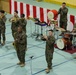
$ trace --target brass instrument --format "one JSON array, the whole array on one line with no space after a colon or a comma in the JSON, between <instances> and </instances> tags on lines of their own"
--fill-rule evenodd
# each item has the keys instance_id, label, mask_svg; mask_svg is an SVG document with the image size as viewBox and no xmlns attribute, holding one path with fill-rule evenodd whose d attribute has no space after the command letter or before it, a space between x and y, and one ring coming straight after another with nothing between
<instances>
[{"instance_id":1,"label":"brass instrument","mask_svg":"<svg viewBox=\"0 0 76 75\"><path fill-rule=\"evenodd\" d=\"M32 17L30 16L26 19L34 21L36 20Z\"/></svg>"},{"instance_id":2,"label":"brass instrument","mask_svg":"<svg viewBox=\"0 0 76 75\"><path fill-rule=\"evenodd\" d=\"M8 20L11 22L17 22L19 19L19 17L13 17Z\"/></svg>"},{"instance_id":3,"label":"brass instrument","mask_svg":"<svg viewBox=\"0 0 76 75\"><path fill-rule=\"evenodd\" d=\"M2 19L2 16L0 14L0 19Z\"/></svg>"},{"instance_id":4,"label":"brass instrument","mask_svg":"<svg viewBox=\"0 0 76 75\"><path fill-rule=\"evenodd\" d=\"M16 50L16 43L14 41L12 44Z\"/></svg>"},{"instance_id":5,"label":"brass instrument","mask_svg":"<svg viewBox=\"0 0 76 75\"><path fill-rule=\"evenodd\" d=\"M41 36L41 40L45 41L47 40L43 37L45 36Z\"/></svg>"},{"instance_id":6,"label":"brass instrument","mask_svg":"<svg viewBox=\"0 0 76 75\"><path fill-rule=\"evenodd\" d=\"M67 31L66 30L62 28L58 27L56 27L56 30L63 32Z\"/></svg>"},{"instance_id":7,"label":"brass instrument","mask_svg":"<svg viewBox=\"0 0 76 75\"><path fill-rule=\"evenodd\" d=\"M53 19L52 18L51 23L57 25L58 23L58 21Z\"/></svg>"},{"instance_id":8,"label":"brass instrument","mask_svg":"<svg viewBox=\"0 0 76 75\"><path fill-rule=\"evenodd\" d=\"M1 15L0 13L0 19L1 19L8 14Z\"/></svg>"}]
</instances>

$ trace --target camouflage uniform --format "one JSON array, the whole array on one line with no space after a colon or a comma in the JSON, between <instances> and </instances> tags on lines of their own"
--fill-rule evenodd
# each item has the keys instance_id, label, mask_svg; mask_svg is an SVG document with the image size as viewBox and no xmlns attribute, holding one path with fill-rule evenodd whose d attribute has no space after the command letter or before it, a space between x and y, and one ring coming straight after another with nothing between
<instances>
[{"instance_id":1,"label":"camouflage uniform","mask_svg":"<svg viewBox=\"0 0 76 75\"><path fill-rule=\"evenodd\" d=\"M25 63L25 57L26 47L26 43L27 39L26 41L26 36L25 32L21 31L23 32L18 33L20 32L16 32L14 35L15 40L17 40L15 43L17 53L18 59L19 59L21 63Z\"/></svg>"},{"instance_id":2,"label":"camouflage uniform","mask_svg":"<svg viewBox=\"0 0 76 75\"><path fill-rule=\"evenodd\" d=\"M21 18L20 20L20 24L19 24L22 28L25 33L26 33L26 28L27 22L25 18Z\"/></svg>"},{"instance_id":3,"label":"camouflage uniform","mask_svg":"<svg viewBox=\"0 0 76 75\"><path fill-rule=\"evenodd\" d=\"M6 38L5 37L5 32L6 26L5 28L6 17L4 15L0 20L0 43L1 41L1 34L3 38L3 42L5 42Z\"/></svg>"},{"instance_id":4,"label":"camouflage uniform","mask_svg":"<svg viewBox=\"0 0 76 75\"><path fill-rule=\"evenodd\" d=\"M48 40L46 40L46 48L45 53L47 64L47 66L50 70L52 67L52 62L54 49L55 38L52 36L48 36Z\"/></svg>"},{"instance_id":5,"label":"camouflage uniform","mask_svg":"<svg viewBox=\"0 0 76 75\"><path fill-rule=\"evenodd\" d=\"M27 21L25 18L21 18L19 22L21 24L19 24L22 28L26 35L26 29ZM26 42L26 47L27 45L27 41ZM27 36L26 36L26 40L27 40ZM27 50L27 47L26 48Z\"/></svg>"},{"instance_id":6,"label":"camouflage uniform","mask_svg":"<svg viewBox=\"0 0 76 75\"><path fill-rule=\"evenodd\" d=\"M14 33L17 32L17 29L19 25L19 20L15 21L17 22L12 21L11 29L12 31L12 35L14 39ZM18 16L14 18L20 18Z\"/></svg>"},{"instance_id":7,"label":"camouflage uniform","mask_svg":"<svg viewBox=\"0 0 76 75\"><path fill-rule=\"evenodd\" d=\"M65 6L65 8L62 9L62 8L59 9L58 14L60 14L60 27L65 29L66 31L67 23L67 16L68 10Z\"/></svg>"}]
</instances>

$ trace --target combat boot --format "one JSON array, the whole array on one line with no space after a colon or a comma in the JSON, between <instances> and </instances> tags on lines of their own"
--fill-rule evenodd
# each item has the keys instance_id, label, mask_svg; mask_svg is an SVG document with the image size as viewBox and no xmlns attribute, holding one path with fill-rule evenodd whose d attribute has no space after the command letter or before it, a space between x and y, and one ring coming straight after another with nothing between
<instances>
[{"instance_id":1,"label":"combat boot","mask_svg":"<svg viewBox=\"0 0 76 75\"><path fill-rule=\"evenodd\" d=\"M21 63L22 62L18 62L17 65L20 65Z\"/></svg>"},{"instance_id":2,"label":"combat boot","mask_svg":"<svg viewBox=\"0 0 76 75\"><path fill-rule=\"evenodd\" d=\"M24 67L25 65L25 63L20 64L21 67Z\"/></svg>"},{"instance_id":3,"label":"combat boot","mask_svg":"<svg viewBox=\"0 0 76 75\"><path fill-rule=\"evenodd\" d=\"M5 45L5 41L3 41L2 45Z\"/></svg>"},{"instance_id":4,"label":"combat boot","mask_svg":"<svg viewBox=\"0 0 76 75\"><path fill-rule=\"evenodd\" d=\"M47 73L49 73L51 69L48 68L44 71Z\"/></svg>"}]
</instances>

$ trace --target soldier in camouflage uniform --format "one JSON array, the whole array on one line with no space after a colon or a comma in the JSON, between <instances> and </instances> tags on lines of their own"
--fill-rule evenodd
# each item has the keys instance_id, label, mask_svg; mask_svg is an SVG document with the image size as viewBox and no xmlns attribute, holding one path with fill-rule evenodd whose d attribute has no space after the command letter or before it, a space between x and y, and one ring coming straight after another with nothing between
<instances>
[{"instance_id":1,"label":"soldier in camouflage uniform","mask_svg":"<svg viewBox=\"0 0 76 75\"><path fill-rule=\"evenodd\" d=\"M25 33L26 33L26 29L27 21L25 18L25 15L23 14L21 14L21 17L19 21L20 23L20 25Z\"/></svg>"},{"instance_id":2,"label":"soldier in camouflage uniform","mask_svg":"<svg viewBox=\"0 0 76 75\"><path fill-rule=\"evenodd\" d=\"M15 41L14 41L17 53L18 58L20 62L18 63L16 63L22 67L26 66L25 65L25 58L26 46L26 35L24 31L22 30L22 26L21 28L19 25L18 30L14 35Z\"/></svg>"},{"instance_id":3,"label":"soldier in camouflage uniform","mask_svg":"<svg viewBox=\"0 0 76 75\"><path fill-rule=\"evenodd\" d=\"M19 24L22 28L26 35L26 30L27 20L25 19L25 15L23 14L21 14L21 17L19 21L20 24ZM27 45L27 41L26 42L26 47ZM27 36L26 39L27 40ZM27 50L27 47L26 48Z\"/></svg>"},{"instance_id":4,"label":"soldier in camouflage uniform","mask_svg":"<svg viewBox=\"0 0 76 75\"><path fill-rule=\"evenodd\" d=\"M47 64L46 74L47 73L51 72L50 71L51 68L52 70L52 61L53 57L54 47L55 39L53 35L53 31L51 29L49 32L49 36L44 36L44 37L46 40L46 48L45 53Z\"/></svg>"},{"instance_id":5,"label":"soldier in camouflage uniform","mask_svg":"<svg viewBox=\"0 0 76 75\"><path fill-rule=\"evenodd\" d=\"M21 14L21 17L19 21L20 24L19 24L22 28L26 35L26 30L27 20L25 18L25 14ZM27 49L27 36L25 40L26 40L26 51Z\"/></svg>"},{"instance_id":6,"label":"soldier in camouflage uniform","mask_svg":"<svg viewBox=\"0 0 76 75\"><path fill-rule=\"evenodd\" d=\"M14 17L13 17L8 21L12 22L11 28L12 32L12 35L14 39L14 33L17 32L17 29L19 25L19 20L18 11L15 10L14 13Z\"/></svg>"},{"instance_id":7,"label":"soldier in camouflage uniform","mask_svg":"<svg viewBox=\"0 0 76 75\"><path fill-rule=\"evenodd\" d=\"M65 29L66 31L67 25L67 18L68 8L66 7L66 3L64 1L62 4L62 7L59 9L58 14L60 14L60 27Z\"/></svg>"},{"instance_id":8,"label":"soldier in camouflage uniform","mask_svg":"<svg viewBox=\"0 0 76 75\"><path fill-rule=\"evenodd\" d=\"M4 14L6 13L4 12L6 11L2 10L0 12L0 43L3 45L4 45L6 40L5 33L6 25L5 27L6 18ZM3 42L1 43L1 34L3 38Z\"/></svg>"}]
</instances>

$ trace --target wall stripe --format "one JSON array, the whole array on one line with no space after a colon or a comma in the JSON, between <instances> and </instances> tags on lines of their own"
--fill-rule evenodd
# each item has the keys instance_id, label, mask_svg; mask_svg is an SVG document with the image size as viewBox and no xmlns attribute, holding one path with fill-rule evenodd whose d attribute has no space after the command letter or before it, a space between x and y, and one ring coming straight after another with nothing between
<instances>
[{"instance_id":1,"label":"wall stripe","mask_svg":"<svg viewBox=\"0 0 76 75\"><path fill-rule=\"evenodd\" d=\"M14 1L14 10L17 10L17 3L18 2Z\"/></svg>"},{"instance_id":2,"label":"wall stripe","mask_svg":"<svg viewBox=\"0 0 76 75\"><path fill-rule=\"evenodd\" d=\"M23 3L20 3L20 14L23 14Z\"/></svg>"},{"instance_id":3,"label":"wall stripe","mask_svg":"<svg viewBox=\"0 0 76 75\"><path fill-rule=\"evenodd\" d=\"M25 19L27 17L26 10L26 5L27 4L23 3L23 11L25 15Z\"/></svg>"},{"instance_id":4,"label":"wall stripe","mask_svg":"<svg viewBox=\"0 0 76 75\"><path fill-rule=\"evenodd\" d=\"M30 16L33 17L33 7L34 6L30 5L30 10L29 8L30 14Z\"/></svg>"},{"instance_id":5,"label":"wall stripe","mask_svg":"<svg viewBox=\"0 0 76 75\"><path fill-rule=\"evenodd\" d=\"M17 2L17 7L18 15L20 18L20 2Z\"/></svg>"},{"instance_id":6,"label":"wall stripe","mask_svg":"<svg viewBox=\"0 0 76 75\"><path fill-rule=\"evenodd\" d=\"M44 15L43 8L40 7L40 21L44 22L42 21L44 21Z\"/></svg>"},{"instance_id":7,"label":"wall stripe","mask_svg":"<svg viewBox=\"0 0 76 75\"><path fill-rule=\"evenodd\" d=\"M11 14L15 13L14 12L14 2L15 1L11 0L12 3L11 4L12 8L11 6Z\"/></svg>"},{"instance_id":8,"label":"wall stripe","mask_svg":"<svg viewBox=\"0 0 76 75\"><path fill-rule=\"evenodd\" d=\"M37 7L36 8L37 14L36 12L37 18L39 18L40 21L40 9L41 8Z\"/></svg>"},{"instance_id":9,"label":"wall stripe","mask_svg":"<svg viewBox=\"0 0 76 75\"><path fill-rule=\"evenodd\" d=\"M36 18L37 17L36 12L37 14L36 10L36 6L33 6L33 17Z\"/></svg>"},{"instance_id":10,"label":"wall stripe","mask_svg":"<svg viewBox=\"0 0 76 75\"><path fill-rule=\"evenodd\" d=\"M13 14L14 12L14 10L18 10L19 13L18 14L20 17L20 14L24 13L26 18L29 16L32 16L34 18L39 18L40 21L44 21L48 23L49 23L49 21L47 15L47 13L51 10L49 9L44 8L36 6L35 6L28 4L23 3L12 0L10 0L10 5L11 9L10 7L10 13ZM68 25L70 21L71 22L74 24L76 21L76 16L68 14L67 16L68 20L67 24L68 22ZM58 27L59 25L59 19L60 17L59 14L57 18L58 22Z\"/></svg>"},{"instance_id":11,"label":"wall stripe","mask_svg":"<svg viewBox=\"0 0 76 75\"><path fill-rule=\"evenodd\" d=\"M75 17L72 15L70 15L70 20L74 25L75 21L74 23L75 20Z\"/></svg>"},{"instance_id":12,"label":"wall stripe","mask_svg":"<svg viewBox=\"0 0 76 75\"><path fill-rule=\"evenodd\" d=\"M29 17L30 15L30 5L28 4L26 4L26 13L27 15L25 16Z\"/></svg>"},{"instance_id":13,"label":"wall stripe","mask_svg":"<svg viewBox=\"0 0 76 75\"><path fill-rule=\"evenodd\" d=\"M43 10L44 14L44 21L47 22L47 9L44 8Z\"/></svg>"}]
</instances>

